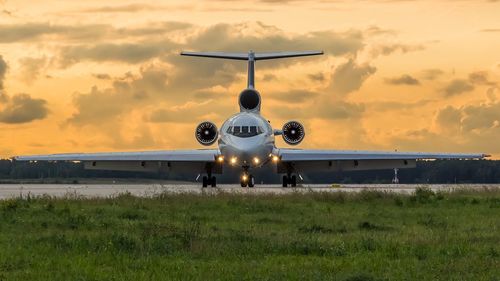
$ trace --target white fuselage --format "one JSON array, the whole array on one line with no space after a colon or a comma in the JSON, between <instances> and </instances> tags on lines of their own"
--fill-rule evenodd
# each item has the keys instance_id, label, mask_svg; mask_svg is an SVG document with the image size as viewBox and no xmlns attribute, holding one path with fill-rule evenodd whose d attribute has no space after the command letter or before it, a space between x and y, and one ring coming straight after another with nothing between
<instances>
[{"instance_id":1,"label":"white fuselage","mask_svg":"<svg viewBox=\"0 0 500 281\"><path fill-rule=\"evenodd\" d=\"M271 159L271 155L275 146L275 139L273 130L269 122L258 113L246 112L241 112L234 115L224 122L220 130L220 136L218 145L225 162L233 166L248 167L259 167L266 163Z\"/></svg>"}]
</instances>

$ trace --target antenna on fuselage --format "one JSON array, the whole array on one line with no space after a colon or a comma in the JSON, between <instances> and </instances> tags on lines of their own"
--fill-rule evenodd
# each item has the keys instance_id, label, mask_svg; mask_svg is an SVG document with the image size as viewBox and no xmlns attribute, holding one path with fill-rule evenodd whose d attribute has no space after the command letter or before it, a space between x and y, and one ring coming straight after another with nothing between
<instances>
[{"instance_id":1,"label":"antenna on fuselage","mask_svg":"<svg viewBox=\"0 0 500 281\"><path fill-rule=\"evenodd\" d=\"M248 72L247 89L255 89L255 61L260 60L266 60L284 58L307 56L322 55L324 51L310 51L288 52L269 52L257 53L250 51L247 53L237 53L215 52L196 52L182 51L179 55L188 56L203 57L224 59L241 60L248 60Z\"/></svg>"}]
</instances>

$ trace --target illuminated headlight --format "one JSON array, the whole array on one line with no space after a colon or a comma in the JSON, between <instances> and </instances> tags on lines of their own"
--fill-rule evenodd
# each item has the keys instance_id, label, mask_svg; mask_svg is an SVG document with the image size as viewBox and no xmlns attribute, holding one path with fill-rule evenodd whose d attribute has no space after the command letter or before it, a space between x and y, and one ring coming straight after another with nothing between
<instances>
[{"instance_id":1,"label":"illuminated headlight","mask_svg":"<svg viewBox=\"0 0 500 281\"><path fill-rule=\"evenodd\" d=\"M230 161L232 163L230 164L235 164L237 162L237 158L236 157L232 157Z\"/></svg>"},{"instance_id":2,"label":"illuminated headlight","mask_svg":"<svg viewBox=\"0 0 500 281\"><path fill-rule=\"evenodd\" d=\"M272 156L272 161L274 162L278 162L279 161L279 157L275 155Z\"/></svg>"},{"instance_id":3,"label":"illuminated headlight","mask_svg":"<svg viewBox=\"0 0 500 281\"><path fill-rule=\"evenodd\" d=\"M224 157L221 155L217 157L217 161L219 162L223 162L224 161Z\"/></svg>"},{"instance_id":4,"label":"illuminated headlight","mask_svg":"<svg viewBox=\"0 0 500 281\"><path fill-rule=\"evenodd\" d=\"M253 161L255 164L259 164L260 163L260 159L256 157L255 158L254 156Z\"/></svg>"}]
</instances>

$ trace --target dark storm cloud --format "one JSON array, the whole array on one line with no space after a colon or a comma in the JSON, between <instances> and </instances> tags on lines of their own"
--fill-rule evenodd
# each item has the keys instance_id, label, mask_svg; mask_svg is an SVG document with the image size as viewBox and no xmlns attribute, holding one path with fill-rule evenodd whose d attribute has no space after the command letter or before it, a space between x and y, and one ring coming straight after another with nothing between
<instances>
[{"instance_id":1,"label":"dark storm cloud","mask_svg":"<svg viewBox=\"0 0 500 281\"><path fill-rule=\"evenodd\" d=\"M468 81L470 80L462 79L456 79L451 81L450 81L447 86L442 89L442 90L446 96L453 96L468 92L474 90L474 86Z\"/></svg>"},{"instance_id":2,"label":"dark storm cloud","mask_svg":"<svg viewBox=\"0 0 500 281\"><path fill-rule=\"evenodd\" d=\"M332 75L331 84L331 88L334 92L342 94L347 94L354 91L358 90L366 79L376 72L376 68L367 64L358 65L353 59L349 59L346 63L338 66L335 70Z\"/></svg>"},{"instance_id":3,"label":"dark storm cloud","mask_svg":"<svg viewBox=\"0 0 500 281\"><path fill-rule=\"evenodd\" d=\"M15 95L2 105L0 105L0 122L5 123L12 124L25 123L33 121L39 119L43 119L47 116L48 112L46 105L46 101L42 99L35 99L26 94L18 94Z\"/></svg>"},{"instance_id":4,"label":"dark storm cloud","mask_svg":"<svg viewBox=\"0 0 500 281\"><path fill-rule=\"evenodd\" d=\"M407 74L405 74L399 77L389 78L385 79L385 81L387 84L398 85L409 85L413 86L420 85L420 82L415 78Z\"/></svg>"}]
</instances>

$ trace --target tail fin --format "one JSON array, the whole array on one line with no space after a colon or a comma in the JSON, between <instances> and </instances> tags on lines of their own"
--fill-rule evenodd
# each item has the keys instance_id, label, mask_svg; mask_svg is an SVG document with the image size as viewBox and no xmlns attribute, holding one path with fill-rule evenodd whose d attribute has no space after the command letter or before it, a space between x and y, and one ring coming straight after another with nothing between
<instances>
[{"instance_id":1,"label":"tail fin","mask_svg":"<svg viewBox=\"0 0 500 281\"><path fill-rule=\"evenodd\" d=\"M184 51L179 54L186 56L204 57L213 58L225 59L240 60L248 60L248 81L247 88L255 88L254 78L255 74L255 61L260 60L264 60L284 58L297 57L303 56L322 55L324 51L313 51L291 52L275 52L255 53L251 51L247 53L236 53L214 52L186 52Z\"/></svg>"}]
</instances>

